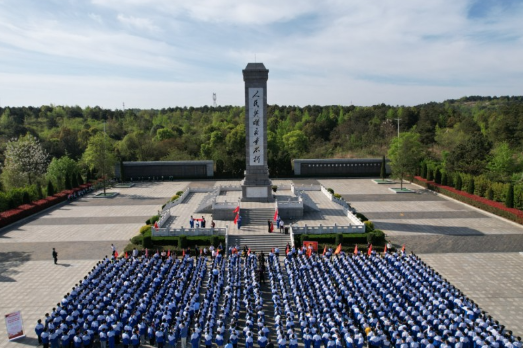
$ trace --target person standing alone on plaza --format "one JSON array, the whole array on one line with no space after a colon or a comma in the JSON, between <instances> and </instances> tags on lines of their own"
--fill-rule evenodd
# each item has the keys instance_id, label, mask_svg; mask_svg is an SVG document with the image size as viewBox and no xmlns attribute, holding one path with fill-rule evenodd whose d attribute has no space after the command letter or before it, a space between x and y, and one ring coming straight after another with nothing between
<instances>
[{"instance_id":1,"label":"person standing alone on plaza","mask_svg":"<svg viewBox=\"0 0 523 348\"><path fill-rule=\"evenodd\" d=\"M57 264L57 259L58 255L55 249L55 247L54 249L53 247L52 256L54 260L54 264Z\"/></svg>"}]
</instances>

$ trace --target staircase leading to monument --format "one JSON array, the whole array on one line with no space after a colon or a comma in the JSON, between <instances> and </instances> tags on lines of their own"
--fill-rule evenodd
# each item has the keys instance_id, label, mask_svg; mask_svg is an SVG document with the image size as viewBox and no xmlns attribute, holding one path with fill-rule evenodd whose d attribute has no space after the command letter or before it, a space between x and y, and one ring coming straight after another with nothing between
<instances>
[{"instance_id":1,"label":"staircase leading to monument","mask_svg":"<svg viewBox=\"0 0 523 348\"><path fill-rule=\"evenodd\" d=\"M262 251L266 254L273 248L278 247L280 251L280 255L284 254L287 243L290 243L290 236L288 235L276 233L267 233L265 234L249 234L233 235L229 235L229 245L232 246L238 245L241 248L246 245L253 251L257 251L255 252L258 253Z\"/></svg>"},{"instance_id":2,"label":"staircase leading to monument","mask_svg":"<svg viewBox=\"0 0 523 348\"><path fill-rule=\"evenodd\" d=\"M248 209L241 209L242 222L242 226L265 226L265 232L268 232L268 220L273 221L274 215L274 209L266 208L252 208Z\"/></svg>"}]
</instances>

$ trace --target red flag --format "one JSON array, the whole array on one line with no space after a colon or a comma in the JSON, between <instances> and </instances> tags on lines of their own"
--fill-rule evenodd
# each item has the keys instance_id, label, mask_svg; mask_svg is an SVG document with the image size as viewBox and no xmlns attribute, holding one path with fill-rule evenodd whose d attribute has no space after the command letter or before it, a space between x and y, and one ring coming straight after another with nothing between
<instances>
[{"instance_id":1,"label":"red flag","mask_svg":"<svg viewBox=\"0 0 523 348\"><path fill-rule=\"evenodd\" d=\"M219 254L221 250L218 248L216 250L216 255L218 255Z\"/></svg>"},{"instance_id":2,"label":"red flag","mask_svg":"<svg viewBox=\"0 0 523 348\"><path fill-rule=\"evenodd\" d=\"M116 257L114 258L118 258L119 255L117 251L115 250L114 256Z\"/></svg>"},{"instance_id":3,"label":"red flag","mask_svg":"<svg viewBox=\"0 0 523 348\"><path fill-rule=\"evenodd\" d=\"M145 252L145 256L148 257L148 250L146 247Z\"/></svg>"},{"instance_id":4,"label":"red flag","mask_svg":"<svg viewBox=\"0 0 523 348\"><path fill-rule=\"evenodd\" d=\"M287 245L285 251L286 256L289 252L289 246Z\"/></svg>"},{"instance_id":5,"label":"red flag","mask_svg":"<svg viewBox=\"0 0 523 348\"><path fill-rule=\"evenodd\" d=\"M251 251L251 248L249 248L247 252L247 255L250 255Z\"/></svg>"},{"instance_id":6,"label":"red flag","mask_svg":"<svg viewBox=\"0 0 523 348\"><path fill-rule=\"evenodd\" d=\"M240 206L238 205L233 212L234 213L238 213L240 210Z\"/></svg>"},{"instance_id":7,"label":"red flag","mask_svg":"<svg viewBox=\"0 0 523 348\"><path fill-rule=\"evenodd\" d=\"M358 253L358 248L356 243L354 251L354 255L357 255Z\"/></svg>"},{"instance_id":8,"label":"red flag","mask_svg":"<svg viewBox=\"0 0 523 348\"><path fill-rule=\"evenodd\" d=\"M306 255L310 258L312 254L312 248L309 247L307 251Z\"/></svg>"},{"instance_id":9,"label":"red flag","mask_svg":"<svg viewBox=\"0 0 523 348\"><path fill-rule=\"evenodd\" d=\"M278 216L278 209L276 209L273 220L276 221Z\"/></svg>"},{"instance_id":10,"label":"red flag","mask_svg":"<svg viewBox=\"0 0 523 348\"><path fill-rule=\"evenodd\" d=\"M186 256L185 255L185 249L182 249L182 257Z\"/></svg>"},{"instance_id":11,"label":"red flag","mask_svg":"<svg viewBox=\"0 0 523 348\"><path fill-rule=\"evenodd\" d=\"M128 253L126 250L125 255L126 260L128 257Z\"/></svg>"},{"instance_id":12,"label":"red flag","mask_svg":"<svg viewBox=\"0 0 523 348\"><path fill-rule=\"evenodd\" d=\"M323 255L325 255L325 254L327 250L326 244L324 247Z\"/></svg>"},{"instance_id":13,"label":"red flag","mask_svg":"<svg viewBox=\"0 0 523 348\"><path fill-rule=\"evenodd\" d=\"M368 249L368 253L367 251L368 256L370 256L372 252L372 245L371 243Z\"/></svg>"},{"instance_id":14,"label":"red flag","mask_svg":"<svg viewBox=\"0 0 523 348\"><path fill-rule=\"evenodd\" d=\"M274 226L272 222L271 221L270 228L270 232L273 232L274 230Z\"/></svg>"},{"instance_id":15,"label":"red flag","mask_svg":"<svg viewBox=\"0 0 523 348\"><path fill-rule=\"evenodd\" d=\"M238 224L237 223L239 217L239 213L237 213L234 220L234 224Z\"/></svg>"},{"instance_id":16,"label":"red flag","mask_svg":"<svg viewBox=\"0 0 523 348\"><path fill-rule=\"evenodd\" d=\"M341 251L341 243L340 243L334 252L335 255L340 253Z\"/></svg>"},{"instance_id":17,"label":"red flag","mask_svg":"<svg viewBox=\"0 0 523 348\"><path fill-rule=\"evenodd\" d=\"M401 250L403 254L405 251L405 245L403 245Z\"/></svg>"},{"instance_id":18,"label":"red flag","mask_svg":"<svg viewBox=\"0 0 523 348\"><path fill-rule=\"evenodd\" d=\"M385 245L383 253L386 254L387 252L387 245Z\"/></svg>"},{"instance_id":19,"label":"red flag","mask_svg":"<svg viewBox=\"0 0 523 348\"><path fill-rule=\"evenodd\" d=\"M170 249L169 251L168 249L167 257L170 257L171 253Z\"/></svg>"}]
</instances>

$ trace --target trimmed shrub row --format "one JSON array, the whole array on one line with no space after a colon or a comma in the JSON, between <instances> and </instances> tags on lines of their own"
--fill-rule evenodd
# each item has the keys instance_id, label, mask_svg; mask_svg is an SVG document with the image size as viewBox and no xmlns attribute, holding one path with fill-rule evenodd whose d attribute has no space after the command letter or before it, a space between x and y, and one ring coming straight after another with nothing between
<instances>
[{"instance_id":1,"label":"trimmed shrub row","mask_svg":"<svg viewBox=\"0 0 523 348\"><path fill-rule=\"evenodd\" d=\"M140 233L131 239L131 243L135 245L140 245L144 248L160 248L164 246L175 246L180 250L189 247L194 248L196 245L201 246L205 246L214 245L216 248L220 243L225 244L225 236L187 236L165 237L152 237L151 228L150 224L141 228Z\"/></svg>"},{"instance_id":2,"label":"trimmed shrub row","mask_svg":"<svg viewBox=\"0 0 523 348\"><path fill-rule=\"evenodd\" d=\"M65 190L52 196L46 197L46 198L34 201L28 204L24 204L20 205L16 208L5 211L0 214L0 228L8 225L35 214L64 201L65 201L70 194L77 192L90 186L89 184L85 185L82 185L79 187L72 190Z\"/></svg>"},{"instance_id":3,"label":"trimmed shrub row","mask_svg":"<svg viewBox=\"0 0 523 348\"><path fill-rule=\"evenodd\" d=\"M446 195L452 198L479 208L486 211L508 219L518 223L523 224L523 211L513 208L509 208L499 202L494 201L452 188L453 187L436 184L420 177L416 176L414 179L414 183L425 187L432 190Z\"/></svg>"}]
</instances>

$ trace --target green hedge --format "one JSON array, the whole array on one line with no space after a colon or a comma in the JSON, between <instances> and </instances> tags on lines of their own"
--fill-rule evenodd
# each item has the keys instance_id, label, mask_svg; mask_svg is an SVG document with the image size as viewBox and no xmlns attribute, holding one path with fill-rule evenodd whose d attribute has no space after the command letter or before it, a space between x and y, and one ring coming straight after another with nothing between
<instances>
[{"instance_id":1,"label":"green hedge","mask_svg":"<svg viewBox=\"0 0 523 348\"><path fill-rule=\"evenodd\" d=\"M356 213L356 217L362 221L363 222L368 221L368 218L364 215L358 212Z\"/></svg>"},{"instance_id":2,"label":"green hedge","mask_svg":"<svg viewBox=\"0 0 523 348\"><path fill-rule=\"evenodd\" d=\"M489 201L488 199L478 196L474 196L462 191L457 191L451 188L448 189L444 187L436 185L432 183L423 181L424 179L414 178L414 183L428 188L462 202L476 207L499 216L503 217L518 223L523 224L523 211L513 208L507 208L501 203L494 201Z\"/></svg>"},{"instance_id":3,"label":"green hedge","mask_svg":"<svg viewBox=\"0 0 523 348\"><path fill-rule=\"evenodd\" d=\"M23 204L29 204L30 202L38 200L42 198L38 193L36 185L28 186L27 187L12 189L6 192L0 192L0 212L3 212L12 209L16 208Z\"/></svg>"},{"instance_id":4,"label":"green hedge","mask_svg":"<svg viewBox=\"0 0 523 348\"><path fill-rule=\"evenodd\" d=\"M157 221L160 219L160 215L155 215L151 217L147 220L145 222L146 225L152 225Z\"/></svg>"}]
</instances>

